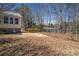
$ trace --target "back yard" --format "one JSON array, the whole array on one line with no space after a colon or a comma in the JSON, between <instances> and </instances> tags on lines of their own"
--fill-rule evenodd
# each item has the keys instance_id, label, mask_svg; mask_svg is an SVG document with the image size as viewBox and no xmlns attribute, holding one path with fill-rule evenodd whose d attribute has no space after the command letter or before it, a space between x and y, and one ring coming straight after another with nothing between
<instances>
[{"instance_id":1,"label":"back yard","mask_svg":"<svg viewBox=\"0 0 79 59\"><path fill-rule=\"evenodd\" d=\"M75 40L74 39L74 35L73 35L70 33L49 33L45 32L47 33L43 32L44 33L40 32L42 33L29 33L15 34L10 34L12 35L8 34L0 34L0 55L4 56L5 55L9 56L8 55L14 56L18 55L22 56L23 55L24 56L25 55L29 56L27 55L32 56L34 56L39 55L37 56L42 55L48 55L46 56L50 55L53 56L66 55L64 56L69 55L79 55L79 42Z\"/></svg>"}]
</instances>

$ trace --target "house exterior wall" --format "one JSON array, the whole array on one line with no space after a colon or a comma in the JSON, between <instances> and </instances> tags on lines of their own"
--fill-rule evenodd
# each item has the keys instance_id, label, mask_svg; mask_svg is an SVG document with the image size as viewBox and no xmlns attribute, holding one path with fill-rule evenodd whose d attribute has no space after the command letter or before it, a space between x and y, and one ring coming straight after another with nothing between
<instances>
[{"instance_id":1,"label":"house exterior wall","mask_svg":"<svg viewBox=\"0 0 79 59\"><path fill-rule=\"evenodd\" d=\"M0 18L0 28L21 28L21 20L23 20L19 17L17 17L9 15L5 15L1 17ZM7 23L9 24L4 24L4 16L8 16L9 18L12 17L13 17L13 22L15 18L18 18L19 22L19 24L13 24Z\"/></svg>"},{"instance_id":2,"label":"house exterior wall","mask_svg":"<svg viewBox=\"0 0 79 59\"><path fill-rule=\"evenodd\" d=\"M3 14L5 15L0 16L0 31L5 31L5 30L9 32L11 29L12 31L15 30L19 32L21 31L22 22L21 24L22 18L21 17L9 15ZM9 20L11 16L13 18L13 23L14 22L16 21L14 19L17 18L18 18L18 22L19 20L18 24L13 24L15 23L11 24L10 23L10 19L8 24L4 24L4 16L10 17L9 18Z\"/></svg>"}]
</instances>

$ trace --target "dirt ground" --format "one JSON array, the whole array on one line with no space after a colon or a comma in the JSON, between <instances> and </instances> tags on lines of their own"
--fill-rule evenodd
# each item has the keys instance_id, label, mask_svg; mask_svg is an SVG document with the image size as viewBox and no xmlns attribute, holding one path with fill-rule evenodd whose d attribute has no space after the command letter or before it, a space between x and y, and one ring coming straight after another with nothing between
<instances>
[{"instance_id":1,"label":"dirt ground","mask_svg":"<svg viewBox=\"0 0 79 59\"><path fill-rule=\"evenodd\" d=\"M47 56L60 56L58 55L63 56L79 56L79 42L74 40L74 35L73 35L70 33L21 33L23 34L7 35L9 34L5 35L1 35L0 37L0 41L2 42L0 45L0 55L4 56L5 55L10 56L8 55L12 56L16 56L18 55L21 56L19 55L25 56L23 55L32 56L37 56L35 55L41 56L39 55L44 56L42 55Z\"/></svg>"}]
</instances>

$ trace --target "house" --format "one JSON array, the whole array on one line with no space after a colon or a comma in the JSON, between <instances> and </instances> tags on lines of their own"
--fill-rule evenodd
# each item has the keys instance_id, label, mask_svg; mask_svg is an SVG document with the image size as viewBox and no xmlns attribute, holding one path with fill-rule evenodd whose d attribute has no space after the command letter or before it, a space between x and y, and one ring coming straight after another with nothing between
<instances>
[{"instance_id":1,"label":"house","mask_svg":"<svg viewBox=\"0 0 79 59\"><path fill-rule=\"evenodd\" d=\"M2 11L2 14L0 16L0 33L18 33L22 32L22 18L21 14L17 13L13 11Z\"/></svg>"}]
</instances>

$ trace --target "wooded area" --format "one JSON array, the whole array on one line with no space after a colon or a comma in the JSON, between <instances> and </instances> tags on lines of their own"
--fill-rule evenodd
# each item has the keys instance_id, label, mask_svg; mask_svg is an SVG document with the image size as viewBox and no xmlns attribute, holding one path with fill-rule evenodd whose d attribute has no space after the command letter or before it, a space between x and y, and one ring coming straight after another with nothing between
<instances>
[{"instance_id":1,"label":"wooded area","mask_svg":"<svg viewBox=\"0 0 79 59\"><path fill-rule=\"evenodd\" d=\"M10 10L18 12L23 16L23 21L24 27L27 32L27 30L30 31L42 31L43 32L44 31L49 32L51 31L46 29L51 28L55 28L56 31L54 32L71 32L76 34L76 37L79 32L79 4L54 4L56 3L52 4L53 3L49 4L44 4L40 3L38 4L34 4L35 11L31 10L33 9L29 7L28 4L20 4L20 6L16 8L15 8L17 4L4 3L0 3L0 14L2 14L1 11L4 10Z\"/></svg>"}]
</instances>

